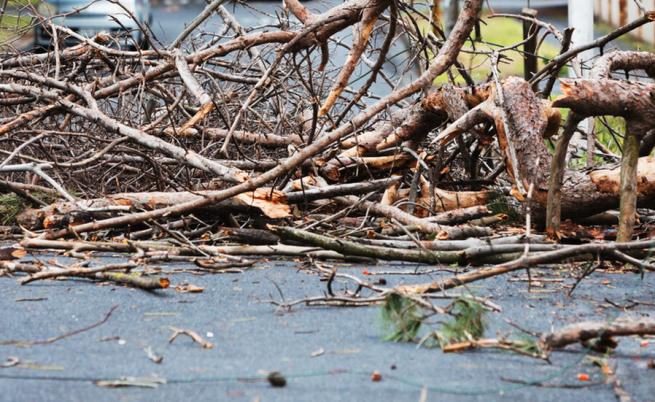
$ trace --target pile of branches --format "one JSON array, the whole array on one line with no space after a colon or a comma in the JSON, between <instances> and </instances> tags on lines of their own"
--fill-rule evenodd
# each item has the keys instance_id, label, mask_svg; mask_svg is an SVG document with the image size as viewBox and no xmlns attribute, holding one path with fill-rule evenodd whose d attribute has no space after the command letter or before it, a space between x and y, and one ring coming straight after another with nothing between
<instances>
[{"instance_id":1,"label":"pile of branches","mask_svg":"<svg viewBox=\"0 0 655 402\"><path fill-rule=\"evenodd\" d=\"M472 34L481 17L483 0L466 0L449 32L444 33L435 13L425 13L410 2L382 0L351 0L316 14L297 0L285 0L277 27L243 28L220 0L214 0L171 44L163 46L143 27L150 49L124 48L105 33L87 39L69 29L41 21L61 43L46 53L4 53L0 62L0 191L18 199L22 210L11 213L25 248L134 252L140 262L191 259L201 268L219 270L253 263L236 255L279 255L416 261L429 264L492 265L423 286L406 287L402 292L434 292L526 267L574 259L608 259L650 270L654 240L634 240L652 235L648 222L655 207L655 158L651 155L655 140L655 55L647 52L607 52L582 66L577 55L591 49L604 49L612 40L655 20L655 12L647 12L631 23L589 44L571 44L571 30L562 32L534 18L530 36L552 36L561 43L561 52L528 79L501 76L503 63L518 63L507 54L523 45L475 50L484 39ZM618 116L626 120L622 155L615 155L586 132L590 166L583 170L568 169L569 143L585 117ZM619 208L618 233L606 230L571 247L557 242L571 235L561 219L607 219L599 213ZM385 69L394 42L407 42L406 65L396 65L395 76ZM343 66L329 63L336 46L345 46L338 34L352 28L354 35ZM4 271L41 275L52 268L4 262ZM479 67L462 65L457 56L471 51L486 60ZM203 32L199 27L215 13L224 21L217 32ZM568 65L575 78L559 79L560 95L551 101L550 94L562 69ZM388 84L388 93L381 98L370 95L371 85ZM474 82L475 68L486 69L486 81ZM446 77L450 84L434 85Z\"/></svg>"}]
</instances>

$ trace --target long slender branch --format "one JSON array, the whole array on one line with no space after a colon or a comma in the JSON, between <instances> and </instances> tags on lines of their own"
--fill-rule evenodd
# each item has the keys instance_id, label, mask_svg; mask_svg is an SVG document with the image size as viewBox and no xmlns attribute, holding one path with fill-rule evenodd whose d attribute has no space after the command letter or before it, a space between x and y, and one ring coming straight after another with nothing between
<instances>
[{"instance_id":1,"label":"long slender branch","mask_svg":"<svg viewBox=\"0 0 655 402\"><path fill-rule=\"evenodd\" d=\"M393 92L359 114L348 123L318 139L276 167L255 178L221 191L211 197L156 210L119 217L111 218L53 232L47 234L48 238L53 239L65 236L72 233L82 233L109 228L132 222L141 222L167 215L177 215L196 208L215 203L244 192L251 191L283 175L302 164L309 158L323 151L326 147L362 126L373 117L390 106L430 85L437 76L446 71L456 58L459 50L468 36L474 25L482 4L482 0L466 0L461 14L455 28L427 71L415 81L407 86Z\"/></svg>"}]
</instances>

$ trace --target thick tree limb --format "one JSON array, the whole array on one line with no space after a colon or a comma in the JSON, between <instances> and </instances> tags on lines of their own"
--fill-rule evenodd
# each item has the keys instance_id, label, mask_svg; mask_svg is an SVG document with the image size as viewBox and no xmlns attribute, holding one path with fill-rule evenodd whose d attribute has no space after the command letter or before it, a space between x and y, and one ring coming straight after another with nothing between
<instances>
[{"instance_id":1,"label":"thick tree limb","mask_svg":"<svg viewBox=\"0 0 655 402\"><path fill-rule=\"evenodd\" d=\"M491 277L508 273L542 264L547 264L562 261L570 258L579 257L589 253L611 259L613 256L612 252L615 250L643 250L652 250L655 246L655 240L649 240L626 243L595 243L575 246L571 246L553 251L550 251L522 257L513 261L487 268L483 268L449 278L423 285L400 286L398 291L412 293L431 293L446 290Z\"/></svg>"},{"instance_id":2,"label":"thick tree limb","mask_svg":"<svg viewBox=\"0 0 655 402\"><path fill-rule=\"evenodd\" d=\"M577 80L561 80L561 87L563 95L554 101L553 105L557 107L569 107L577 114L584 116L613 115L625 118L627 125L627 130L623 150L620 181L621 185L619 231L617 237L619 241L629 241L632 237L633 227L636 217L637 200L638 162L641 138L650 130L655 128L655 85L639 82L631 82L607 79L579 79ZM608 76L612 68L619 66L627 67L625 56L602 59L595 73ZM642 57L632 54L636 59L635 68L649 68L652 57Z\"/></svg>"},{"instance_id":3,"label":"thick tree limb","mask_svg":"<svg viewBox=\"0 0 655 402\"><path fill-rule=\"evenodd\" d=\"M595 338L607 338L615 336L648 335L655 335L655 320L648 318L625 318L607 322L597 322L589 321L570 325L554 332L543 334L540 339L539 344L542 349L547 351L562 348L571 344L588 341Z\"/></svg>"}]
</instances>

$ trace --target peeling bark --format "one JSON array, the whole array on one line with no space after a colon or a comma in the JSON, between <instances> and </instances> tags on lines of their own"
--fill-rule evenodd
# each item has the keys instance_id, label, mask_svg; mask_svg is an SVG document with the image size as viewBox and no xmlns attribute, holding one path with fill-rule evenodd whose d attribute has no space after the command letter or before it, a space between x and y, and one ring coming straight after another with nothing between
<instances>
[{"instance_id":1,"label":"peeling bark","mask_svg":"<svg viewBox=\"0 0 655 402\"><path fill-rule=\"evenodd\" d=\"M555 125L552 120L559 121L559 116L546 104L535 95L527 82L520 78L512 77L501 82L505 102L501 106L493 106L492 98L498 96L495 89L485 92L468 104L474 108L469 113L483 113L495 123L501 148L505 154L508 174L514 179L517 188L527 189L533 183L535 191L532 198L539 204L532 207L532 213L538 222L544 220L549 184L549 173L553 157L548 151L542 139L549 136L549 132ZM620 179L617 167L599 167L585 171L565 170L561 191L562 195L561 211L564 217L585 217L619 206L620 191L619 187ZM574 101L567 94L553 103L554 107L575 106L574 111L583 115L592 110L628 113L634 113L617 106L617 95L606 95L618 87L627 90L626 98L633 106L642 105L649 110L642 115L655 121L655 108L651 108L653 101L650 95L655 86L637 83L636 87L620 82L602 82L587 80L563 80L566 88L574 88L577 94ZM646 207L655 205L655 193L653 189L655 158L640 158L637 173L637 182L640 190L637 196L638 205ZM452 125L458 128L448 127L443 131L454 135L441 136L440 141L441 146L471 126L461 123L468 118L462 117ZM525 200L526 194L520 191L514 194L521 200ZM480 123L481 117L469 120L470 125ZM502 116L508 117L506 123Z\"/></svg>"}]
</instances>

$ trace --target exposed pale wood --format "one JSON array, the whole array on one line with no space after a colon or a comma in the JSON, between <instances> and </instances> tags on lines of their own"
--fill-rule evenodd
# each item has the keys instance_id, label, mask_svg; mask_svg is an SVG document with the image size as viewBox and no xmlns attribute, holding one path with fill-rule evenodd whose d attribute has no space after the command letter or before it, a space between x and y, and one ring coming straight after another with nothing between
<instances>
[{"instance_id":1,"label":"exposed pale wood","mask_svg":"<svg viewBox=\"0 0 655 402\"><path fill-rule=\"evenodd\" d=\"M588 341L595 338L607 338L615 336L648 335L655 335L655 320L643 317L641 318L622 318L611 321L590 321L573 324L556 331L542 335L539 341L541 348L547 350L562 348L571 344Z\"/></svg>"},{"instance_id":2,"label":"exposed pale wood","mask_svg":"<svg viewBox=\"0 0 655 402\"><path fill-rule=\"evenodd\" d=\"M476 237L490 235L491 231L487 228L471 226L447 226L432 222L426 219L418 218L394 206L381 204L368 201L363 201L354 196L336 197L337 201L344 204L355 206L362 211L371 213L393 219L405 225L411 226L424 233L436 235L437 239L459 239L469 237Z\"/></svg>"}]
</instances>

